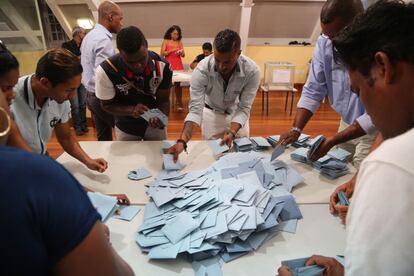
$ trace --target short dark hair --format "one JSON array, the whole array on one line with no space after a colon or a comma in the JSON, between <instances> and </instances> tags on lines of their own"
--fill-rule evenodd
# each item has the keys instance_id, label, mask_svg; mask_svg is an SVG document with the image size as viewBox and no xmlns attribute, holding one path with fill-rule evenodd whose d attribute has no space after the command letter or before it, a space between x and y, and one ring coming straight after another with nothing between
<instances>
[{"instance_id":1,"label":"short dark hair","mask_svg":"<svg viewBox=\"0 0 414 276\"><path fill-rule=\"evenodd\" d=\"M205 50L213 51L212 50L212 44L210 42L206 42L202 45L202 49Z\"/></svg>"},{"instance_id":2,"label":"short dark hair","mask_svg":"<svg viewBox=\"0 0 414 276\"><path fill-rule=\"evenodd\" d=\"M171 33L176 30L178 33L178 40L181 40L182 38L182 33L181 29L178 25L174 25L167 29L167 30L164 35L164 39L169 40L173 39L171 37Z\"/></svg>"},{"instance_id":3,"label":"short dark hair","mask_svg":"<svg viewBox=\"0 0 414 276\"><path fill-rule=\"evenodd\" d=\"M241 45L241 41L240 37L237 32L234 31L229 29L225 29L225 30L219 32L216 36L214 40L214 46L217 51L222 53L226 52L230 52L236 50L240 50Z\"/></svg>"},{"instance_id":4,"label":"short dark hair","mask_svg":"<svg viewBox=\"0 0 414 276\"><path fill-rule=\"evenodd\" d=\"M356 70L365 76L369 76L370 70L374 61L374 54L380 51L386 53L391 62L403 61L414 64L414 53L413 49L414 35L414 3L407 4L402 1L379 1L372 6L362 15L356 18L354 22L347 27L333 39L333 45L341 61L352 71Z\"/></svg>"},{"instance_id":5,"label":"short dark hair","mask_svg":"<svg viewBox=\"0 0 414 276\"><path fill-rule=\"evenodd\" d=\"M116 40L118 49L130 54L138 52L141 47L143 46L147 47L148 45L147 41L144 35L139 28L138 28L134 26L130 26L125 28L124 28L117 34L117 38Z\"/></svg>"},{"instance_id":6,"label":"short dark hair","mask_svg":"<svg viewBox=\"0 0 414 276\"><path fill-rule=\"evenodd\" d=\"M1 42L0 45L0 77L4 76L6 74L11 70L20 68L19 67L19 63L15 56L10 52L7 49Z\"/></svg>"},{"instance_id":7,"label":"short dark hair","mask_svg":"<svg viewBox=\"0 0 414 276\"><path fill-rule=\"evenodd\" d=\"M82 67L78 58L73 54L69 51L61 48L55 48L50 50L40 58L37 64L35 76L37 79L41 79L43 77L47 78L51 83L53 87L61 83L63 83L76 76L82 73Z\"/></svg>"},{"instance_id":8,"label":"short dark hair","mask_svg":"<svg viewBox=\"0 0 414 276\"><path fill-rule=\"evenodd\" d=\"M335 19L340 18L347 24L351 22L357 15L363 13L364 9L361 1L359 0L327 0L323 6L320 15L320 19L322 24L328 24L332 23Z\"/></svg>"}]
</instances>

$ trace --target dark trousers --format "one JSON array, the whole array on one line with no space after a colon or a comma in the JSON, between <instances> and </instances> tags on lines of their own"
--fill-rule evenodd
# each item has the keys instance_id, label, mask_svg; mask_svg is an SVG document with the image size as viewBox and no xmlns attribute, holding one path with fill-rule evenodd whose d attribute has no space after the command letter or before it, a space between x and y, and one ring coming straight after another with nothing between
<instances>
[{"instance_id":1,"label":"dark trousers","mask_svg":"<svg viewBox=\"0 0 414 276\"><path fill-rule=\"evenodd\" d=\"M80 132L87 128L86 113L86 102L87 92L84 86L81 84L77 91L76 96L71 99L70 98L71 110L71 115L74 128L76 131Z\"/></svg>"},{"instance_id":2,"label":"dark trousers","mask_svg":"<svg viewBox=\"0 0 414 276\"><path fill-rule=\"evenodd\" d=\"M101 104L99 99L95 95L95 93L87 92L87 104L92 113L92 117L94 121L97 133L97 141L113 141L112 134L112 129L114 126L114 119L112 115L106 112L101 108Z\"/></svg>"}]
</instances>

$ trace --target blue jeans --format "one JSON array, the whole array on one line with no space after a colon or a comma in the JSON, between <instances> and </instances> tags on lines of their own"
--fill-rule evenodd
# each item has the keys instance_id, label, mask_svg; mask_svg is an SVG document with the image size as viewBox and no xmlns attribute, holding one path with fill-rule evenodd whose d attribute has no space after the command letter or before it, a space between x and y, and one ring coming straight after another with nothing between
<instances>
[{"instance_id":1,"label":"blue jeans","mask_svg":"<svg viewBox=\"0 0 414 276\"><path fill-rule=\"evenodd\" d=\"M86 114L86 99L87 91L83 85L81 84L77 91L76 96L74 97L70 100L71 108L71 113L73 124L75 131L81 132L81 131L87 127Z\"/></svg>"}]
</instances>

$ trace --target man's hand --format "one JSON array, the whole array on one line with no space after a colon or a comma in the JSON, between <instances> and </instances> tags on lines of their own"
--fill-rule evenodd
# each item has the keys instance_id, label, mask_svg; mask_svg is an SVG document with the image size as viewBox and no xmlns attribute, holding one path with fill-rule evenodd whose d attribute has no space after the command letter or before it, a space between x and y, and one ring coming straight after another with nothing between
<instances>
[{"instance_id":1,"label":"man's hand","mask_svg":"<svg viewBox=\"0 0 414 276\"><path fill-rule=\"evenodd\" d=\"M233 141L234 137L234 134L230 132L226 132L223 137L222 141L220 142L220 146L223 146L225 143L230 149L232 146Z\"/></svg>"},{"instance_id":2,"label":"man's hand","mask_svg":"<svg viewBox=\"0 0 414 276\"><path fill-rule=\"evenodd\" d=\"M96 159L92 159L88 160L85 164L89 169L102 173L106 170L108 166L106 161L104 159L100 158Z\"/></svg>"},{"instance_id":3,"label":"man's hand","mask_svg":"<svg viewBox=\"0 0 414 276\"><path fill-rule=\"evenodd\" d=\"M306 266L317 265L325 268L324 276L343 276L344 274L344 268L337 260L333 258L316 255L314 255L306 262Z\"/></svg>"},{"instance_id":4,"label":"man's hand","mask_svg":"<svg viewBox=\"0 0 414 276\"><path fill-rule=\"evenodd\" d=\"M135 118L139 118L143 113L149 110L150 109L146 106L142 104L137 104L133 109L131 115L131 116Z\"/></svg>"},{"instance_id":5,"label":"man's hand","mask_svg":"<svg viewBox=\"0 0 414 276\"><path fill-rule=\"evenodd\" d=\"M331 194L330 199L329 207L331 214L339 213L338 214L339 216L342 224L346 224L346 217L348 210L348 206L344 206L339 204L339 201L338 194L340 191L344 192L347 197L347 198L351 198L353 194L355 186L356 179L355 175L351 180L337 187L333 193Z\"/></svg>"},{"instance_id":6,"label":"man's hand","mask_svg":"<svg viewBox=\"0 0 414 276\"><path fill-rule=\"evenodd\" d=\"M278 270L278 276L292 276L292 273L290 272L288 267L286 266L281 266Z\"/></svg>"},{"instance_id":7,"label":"man's hand","mask_svg":"<svg viewBox=\"0 0 414 276\"><path fill-rule=\"evenodd\" d=\"M110 194L110 196L112 196L116 197L118 202L116 202L120 205L130 205L130 201L128 197L124 194Z\"/></svg>"},{"instance_id":8,"label":"man's hand","mask_svg":"<svg viewBox=\"0 0 414 276\"><path fill-rule=\"evenodd\" d=\"M280 141L283 141L282 144L285 145L291 144L297 141L300 136L300 132L291 130L289 132L283 133L280 137Z\"/></svg>"},{"instance_id":9,"label":"man's hand","mask_svg":"<svg viewBox=\"0 0 414 276\"><path fill-rule=\"evenodd\" d=\"M331 137L329 137L320 145L312 155L308 155L308 159L312 161L315 161L326 155L331 149L334 145L335 146Z\"/></svg>"},{"instance_id":10,"label":"man's hand","mask_svg":"<svg viewBox=\"0 0 414 276\"><path fill-rule=\"evenodd\" d=\"M180 154L184 151L184 147L183 143L179 142L169 148L167 152L168 154L172 154L174 162L176 162L178 159L179 154Z\"/></svg>"},{"instance_id":11,"label":"man's hand","mask_svg":"<svg viewBox=\"0 0 414 276\"><path fill-rule=\"evenodd\" d=\"M161 121L158 117L153 117L149 119L148 123L149 127L160 129L164 127L163 123Z\"/></svg>"}]
</instances>

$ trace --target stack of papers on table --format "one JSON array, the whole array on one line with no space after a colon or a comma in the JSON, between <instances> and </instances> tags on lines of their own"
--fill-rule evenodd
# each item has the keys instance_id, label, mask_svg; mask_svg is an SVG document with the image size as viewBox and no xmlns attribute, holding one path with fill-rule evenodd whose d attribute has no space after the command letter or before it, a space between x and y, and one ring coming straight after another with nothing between
<instances>
[{"instance_id":1,"label":"stack of papers on table","mask_svg":"<svg viewBox=\"0 0 414 276\"><path fill-rule=\"evenodd\" d=\"M333 158L343 162L347 162L350 158L352 154L349 152L341 148L336 148L331 150L326 154L329 156Z\"/></svg>"},{"instance_id":2,"label":"stack of papers on table","mask_svg":"<svg viewBox=\"0 0 414 276\"><path fill-rule=\"evenodd\" d=\"M292 275L293 276L323 276L325 268L315 265L307 266L305 265L309 257L308 258L304 258L289 260L282 261L282 266L287 266Z\"/></svg>"},{"instance_id":3,"label":"stack of papers on table","mask_svg":"<svg viewBox=\"0 0 414 276\"><path fill-rule=\"evenodd\" d=\"M304 134L300 134L300 136L297 141L292 144L292 146L297 148L302 147L306 147L307 145L307 143L310 137L310 135Z\"/></svg>"},{"instance_id":4,"label":"stack of papers on table","mask_svg":"<svg viewBox=\"0 0 414 276\"><path fill-rule=\"evenodd\" d=\"M112 196L105 195L101 193L97 192L88 192L87 194L92 204L97 210L101 217L101 222L106 222L115 212L118 207L117 202L117 198Z\"/></svg>"},{"instance_id":5,"label":"stack of papers on table","mask_svg":"<svg viewBox=\"0 0 414 276\"><path fill-rule=\"evenodd\" d=\"M327 178L335 179L341 176L346 175L349 171L349 170L346 164L340 161L332 159L325 164L322 165L320 170L322 175L329 177Z\"/></svg>"},{"instance_id":6,"label":"stack of papers on table","mask_svg":"<svg viewBox=\"0 0 414 276\"><path fill-rule=\"evenodd\" d=\"M312 162L308 160L307 156L309 149L305 148L299 148L291 153L291 158L296 161L303 163L309 164L319 170L321 174L331 179L335 179L341 176L345 175L349 173L349 169L347 166L347 164L330 156L329 153L323 157L322 157L316 161Z\"/></svg>"},{"instance_id":7,"label":"stack of papers on table","mask_svg":"<svg viewBox=\"0 0 414 276\"><path fill-rule=\"evenodd\" d=\"M235 150L238 152L247 152L251 151L253 146L252 143L249 138L245 137L241 137L243 138L238 138L234 140L234 142Z\"/></svg>"},{"instance_id":8,"label":"stack of papers on table","mask_svg":"<svg viewBox=\"0 0 414 276\"><path fill-rule=\"evenodd\" d=\"M174 175L163 171L149 187L147 193L152 200L146 205L144 215L144 223L138 228L137 242L143 252L147 252L150 259L175 259L179 253L189 255L193 261L193 266L200 275L220 275L208 271L220 271L220 260L228 262L256 250L264 243L282 231L294 233L296 230L297 220L303 217L290 190L304 180L293 168L281 161L270 163L269 158L264 158L256 152L238 152L225 155L215 162L206 170Z\"/></svg>"},{"instance_id":9,"label":"stack of papers on table","mask_svg":"<svg viewBox=\"0 0 414 276\"><path fill-rule=\"evenodd\" d=\"M268 142L273 146L271 147L275 147L277 143L278 143L280 139L280 135L271 135L273 136L270 136L267 138Z\"/></svg>"},{"instance_id":10,"label":"stack of papers on table","mask_svg":"<svg viewBox=\"0 0 414 276\"><path fill-rule=\"evenodd\" d=\"M251 137L250 139L252 143L253 147L253 150L258 151L263 151L268 149L272 146L271 145L265 138L261 137Z\"/></svg>"},{"instance_id":11,"label":"stack of papers on table","mask_svg":"<svg viewBox=\"0 0 414 276\"><path fill-rule=\"evenodd\" d=\"M310 156L312 156L317 150L320 146L326 139L323 135L319 135L311 140L308 144L310 148Z\"/></svg>"},{"instance_id":12,"label":"stack of papers on table","mask_svg":"<svg viewBox=\"0 0 414 276\"><path fill-rule=\"evenodd\" d=\"M150 109L142 114L141 117L145 119L147 121L149 121L150 118L158 118L164 126L167 126L168 124L168 117L163 112L158 109Z\"/></svg>"}]
</instances>

